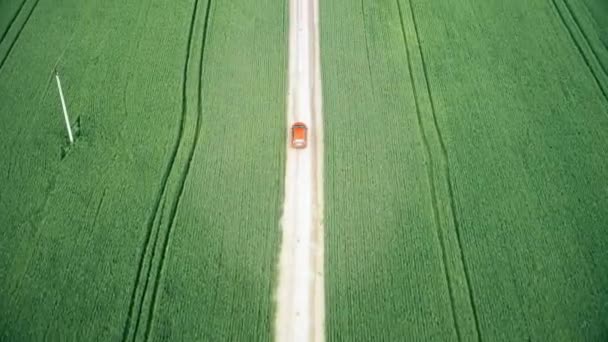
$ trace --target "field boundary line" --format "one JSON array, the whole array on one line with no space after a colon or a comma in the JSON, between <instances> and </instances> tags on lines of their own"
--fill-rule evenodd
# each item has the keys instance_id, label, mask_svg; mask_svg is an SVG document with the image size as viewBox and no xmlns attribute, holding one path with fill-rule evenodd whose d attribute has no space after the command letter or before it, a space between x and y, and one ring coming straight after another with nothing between
<instances>
[{"instance_id":1,"label":"field boundary line","mask_svg":"<svg viewBox=\"0 0 608 342\"><path fill-rule=\"evenodd\" d=\"M23 24L19 29L15 37L12 41L4 57L3 58L0 62L0 71L2 70L4 66L6 61L10 55L16 43L20 37L22 32L27 25L33 13L36 9L38 5L40 0L35 0L35 1Z\"/></svg>"},{"instance_id":2,"label":"field boundary line","mask_svg":"<svg viewBox=\"0 0 608 342\"><path fill-rule=\"evenodd\" d=\"M189 30L186 51L186 59L182 75L182 107L179 126L178 127L177 138L173 146L169 161L161 178L161 185L157 193L153 210L146 225L147 229L144 241L144 247L139 262L129 307L129 311L123 332L123 341L127 340L129 336L131 323L136 299L140 282L143 275L142 273L144 266L146 256L150 247L150 240L156 219L159 214L158 210L167 190L167 185L174 166L181 143L185 126L185 119L187 111L186 104L187 93L188 67L190 61L193 38L193 33L196 19L199 0L194 0L193 8ZM142 294L142 299L139 305L143 306L145 291ZM139 320L139 314L136 319ZM134 334L134 340L137 334Z\"/></svg>"},{"instance_id":3,"label":"field boundary line","mask_svg":"<svg viewBox=\"0 0 608 342\"><path fill-rule=\"evenodd\" d=\"M556 0L551 0L552 6L554 10L557 14L559 20L568 33L570 38L574 44L581 57L584 61L595 82L603 96L606 102L608 102L608 94L602 83L599 79L597 74L596 74L587 54L583 51L583 47L581 46L581 42L576 38L572 28L567 24L566 19L564 15L557 4ZM579 26L578 29L582 31ZM571 16L573 14L569 13ZM579 31L578 33L582 35Z\"/></svg>"},{"instance_id":4,"label":"field boundary line","mask_svg":"<svg viewBox=\"0 0 608 342\"><path fill-rule=\"evenodd\" d=\"M467 295L469 304L471 311L477 340L481 342L481 332L478 314L472 287L470 273L463 248L460 223L457 215L455 199L449 161L449 156L444 138L437 119L436 108L428 76L429 73L424 52L423 52L416 15L412 0L407 0L408 2L417 47L420 59L424 81L430 107L431 125L432 130L435 134L439 147L441 160L440 165L443 181L447 190L447 198L449 206L449 212L448 216L454 227L459 260L462 266L462 271L464 275Z\"/></svg>"},{"instance_id":5,"label":"field boundary line","mask_svg":"<svg viewBox=\"0 0 608 342\"><path fill-rule=\"evenodd\" d=\"M315 67L312 83L313 83L313 113L314 111L313 119L315 134L314 142L316 158L315 160L316 166L315 174L316 200L313 243L315 246L315 258L313 266L314 275L313 296L313 337L314 341L319 342L325 341L325 270L324 265L325 261L324 222L324 133L323 111L322 80L320 48L320 17L319 0L313 0L313 25L314 31L313 36L314 42L313 46L314 54L313 56Z\"/></svg>"}]
</instances>

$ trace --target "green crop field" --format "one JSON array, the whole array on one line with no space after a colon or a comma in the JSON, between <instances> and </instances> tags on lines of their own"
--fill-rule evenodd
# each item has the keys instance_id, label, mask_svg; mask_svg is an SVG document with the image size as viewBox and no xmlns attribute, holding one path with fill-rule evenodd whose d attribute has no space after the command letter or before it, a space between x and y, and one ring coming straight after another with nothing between
<instances>
[{"instance_id":1,"label":"green crop field","mask_svg":"<svg viewBox=\"0 0 608 342\"><path fill-rule=\"evenodd\" d=\"M491 1L363 1L359 2L321 1L321 50L323 70L326 167L326 287L328 340L485 340L600 341L608 339L608 104L606 83L608 6L601 0Z\"/></svg>"},{"instance_id":2,"label":"green crop field","mask_svg":"<svg viewBox=\"0 0 608 342\"><path fill-rule=\"evenodd\" d=\"M325 333L328 341L608 341L608 3L604 0L472 0L450 1L396 0L319 0L324 120ZM285 162L289 2L285 0L105 0L0 0L0 341L265 341L273 339ZM60 75L77 142L68 144L54 71Z\"/></svg>"},{"instance_id":3,"label":"green crop field","mask_svg":"<svg viewBox=\"0 0 608 342\"><path fill-rule=\"evenodd\" d=\"M267 340L272 332L274 270L278 251L280 211L283 179L286 47L285 4L275 1L227 1L199 0L178 2L166 0L130 1L25 0L0 2L0 54L0 268L0 341L65 340L221 340ZM53 70L59 70L73 124L80 123L76 143L69 150Z\"/></svg>"}]
</instances>

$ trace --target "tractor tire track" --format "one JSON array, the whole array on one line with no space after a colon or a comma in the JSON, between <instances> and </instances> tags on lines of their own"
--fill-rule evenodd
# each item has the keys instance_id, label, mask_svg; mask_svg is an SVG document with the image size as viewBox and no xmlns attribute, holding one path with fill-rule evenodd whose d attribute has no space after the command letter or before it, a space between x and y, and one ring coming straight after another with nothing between
<instances>
[{"instance_id":1,"label":"tractor tire track","mask_svg":"<svg viewBox=\"0 0 608 342\"><path fill-rule=\"evenodd\" d=\"M567 22L563 12L559 8L557 4L556 0L551 0L552 6L558 17L560 21L568 33L570 38L574 44L579 54L584 61L589 71L593 77L605 100L608 102L608 91L604 87L598 76L594 71L593 67L589 58L584 51L580 43L574 34L573 30Z\"/></svg>"},{"instance_id":2,"label":"tractor tire track","mask_svg":"<svg viewBox=\"0 0 608 342\"><path fill-rule=\"evenodd\" d=\"M425 56L421 46L421 42L416 15L412 0L407 0L411 16L411 20L422 69L423 84L430 108L429 113L431 118L430 127L439 146L439 160L436 164L427 137L425 138L429 148L427 152L431 169L436 165L440 172L437 176L447 191L447 198L450 212L447 219L452 222L456 239L457 255L462 266L462 272L464 276L468 305L470 307L476 336L476 340L481 340L481 332L475 299L471 282L470 272L463 249L461 226L457 213L449 160L449 156L444 138L437 119L435 104L430 86L429 74ZM450 298L453 308L452 314L454 319L457 335L459 340L463 338L461 328L458 323L455 305L455 290L450 277L447 273L446 278L451 289ZM435 180L430 181L434 213L438 231L441 231L441 223L438 204L437 187ZM443 255L444 271L449 271L445 234L438 233ZM430 169L428 175L434 179L436 171ZM403 16L400 14L402 30L405 30ZM397 2L401 13L401 7L399 0ZM421 123L422 116L417 119ZM408 49L408 60L409 58L409 46ZM414 94L415 99L418 94Z\"/></svg>"},{"instance_id":3,"label":"tractor tire track","mask_svg":"<svg viewBox=\"0 0 608 342\"><path fill-rule=\"evenodd\" d=\"M175 226L175 221L178 208L184 193L185 184L190 171L195 152L199 141L202 124L202 91L203 65L208 35L212 0L208 0L205 14L203 31L202 33L203 37L201 46L201 50L199 62L199 76L197 100L197 117L195 135L189 153L185 169L183 170L179 184L178 196L172 207L170 212L168 226L163 240L161 253L151 298L151 303L149 309L146 326L145 340L148 340L151 332L152 324L157 303L158 295L158 291L162 276L162 272L165 268L166 256L170 243L170 239Z\"/></svg>"},{"instance_id":4,"label":"tractor tire track","mask_svg":"<svg viewBox=\"0 0 608 342\"><path fill-rule=\"evenodd\" d=\"M410 48L404 26L403 12L399 0L396 0L401 26L401 31L406 52L408 69L412 86L413 95L419 133L421 135L426 157L429 163L426 167L427 173L427 178L429 182L432 206L436 231L441 248L442 264L449 295L452 319L458 341L462 341L461 331L456 319L457 315L453 282L452 282L448 268L447 252L445 244L445 238L442 230L440 226L441 222L438 205L436 185L434 180L435 176L434 171L435 165L428 139L422 124L422 116L418 96L418 92L414 78L413 71Z\"/></svg>"},{"instance_id":5,"label":"tractor tire track","mask_svg":"<svg viewBox=\"0 0 608 342\"><path fill-rule=\"evenodd\" d=\"M190 62L194 28L196 20L199 0L194 0L192 13L188 36L186 51L186 59L182 75L182 108L179 126L177 134L177 138L173 146L169 160L161 179L161 183L158 191L155 197L152 213L148 219L146 225L146 234L142 250L143 250L138 264L136 276L131 296L131 300L129 306L129 310L123 331L123 341L128 340L130 324L133 319L133 313L135 309L135 303L137 299L137 292L142 275L146 258L145 257L148 253L150 247L150 241L154 227L154 223L159 212L159 208L167 190L168 181L174 167L179 149L182 142L185 125L187 94L188 66ZM142 293L140 305L143 305L144 291ZM150 259L150 264L152 263L152 259ZM139 314L136 319L139 320ZM141 309L139 309L139 313L141 313Z\"/></svg>"},{"instance_id":6,"label":"tractor tire track","mask_svg":"<svg viewBox=\"0 0 608 342\"><path fill-rule=\"evenodd\" d=\"M22 32L29 21L33 13L37 7L40 0L35 0L35 1L23 24L19 29L15 37L11 42L7 51L3 58L0 62L0 72L4 66L6 61L10 55L16 43L19 39Z\"/></svg>"},{"instance_id":7,"label":"tractor tire track","mask_svg":"<svg viewBox=\"0 0 608 342\"><path fill-rule=\"evenodd\" d=\"M164 211L167 197L163 195L163 198L157 225L159 227L155 230L154 239L152 245L152 251L150 256L147 270L146 274L146 278L142 292L141 296L141 300L138 307L137 319L135 321L133 331L133 341L136 340L138 330L140 323L145 299L150 278L150 275L154 259L156 254L156 250L155 246L157 245L164 216Z\"/></svg>"},{"instance_id":8,"label":"tractor tire track","mask_svg":"<svg viewBox=\"0 0 608 342\"><path fill-rule=\"evenodd\" d=\"M420 54L426 86L426 90L430 101L433 123L433 127L436 132L440 147L444 166L444 176L448 186L448 198L451 214L451 219L453 222L460 254L459 256L462 263L467 288L478 340L481 340L481 332L478 315L471 284L470 272L464 255L460 224L457 215L452 179L449 164L449 157L444 138L438 123L434 101L430 87L430 83L428 77L428 71L425 57L422 49L420 45L420 38L415 12L412 2L412 0L408 0L410 4L412 19L417 41L419 42L418 46Z\"/></svg>"},{"instance_id":9,"label":"tractor tire track","mask_svg":"<svg viewBox=\"0 0 608 342\"><path fill-rule=\"evenodd\" d=\"M598 55L597 51L594 47L594 44L590 43L593 41L589 37L587 32L584 30L576 13L572 8L568 0L561 0L564 4L566 9L569 13L573 20L581 35L587 44L593 56L599 64L601 71L604 75L608 75L608 71L606 67Z\"/></svg>"},{"instance_id":10,"label":"tractor tire track","mask_svg":"<svg viewBox=\"0 0 608 342\"><path fill-rule=\"evenodd\" d=\"M4 41L13 24L21 12L27 0L23 0L20 5L18 9L15 13L13 17L11 19L8 25L0 38L0 43L1 45Z\"/></svg>"}]
</instances>

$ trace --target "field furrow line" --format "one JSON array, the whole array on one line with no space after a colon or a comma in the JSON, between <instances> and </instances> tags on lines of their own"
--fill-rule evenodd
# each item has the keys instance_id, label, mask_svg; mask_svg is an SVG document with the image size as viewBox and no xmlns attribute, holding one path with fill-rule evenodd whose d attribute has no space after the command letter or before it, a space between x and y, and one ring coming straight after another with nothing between
<instances>
[{"instance_id":1,"label":"field furrow line","mask_svg":"<svg viewBox=\"0 0 608 342\"><path fill-rule=\"evenodd\" d=\"M365 29L366 24L365 22L366 14L364 0L360 1L361 6L362 18L364 30L363 34L365 42L366 52L366 59L367 67L371 85L372 93L373 95L375 92L373 73L372 75L370 56L369 41L367 36L367 32Z\"/></svg>"},{"instance_id":2,"label":"field furrow line","mask_svg":"<svg viewBox=\"0 0 608 342\"><path fill-rule=\"evenodd\" d=\"M449 161L449 156L444 137L437 120L436 108L432 92L430 87L429 74L425 56L421 44L420 36L415 12L412 0L408 0L413 28L420 58L420 63L422 67L422 73L424 82L425 92L430 105L431 127L436 137L439 147L440 167L443 180L448 193L447 199L450 213L447 216L454 226L454 231L456 238L458 253L457 257L459 258L464 275L467 295L473 318L477 340L481 340L481 332L477 310L471 282L470 271L464 254L463 247L461 229L457 214L452 180Z\"/></svg>"},{"instance_id":3,"label":"field furrow line","mask_svg":"<svg viewBox=\"0 0 608 342\"><path fill-rule=\"evenodd\" d=\"M586 53L585 53L581 44L576 37L574 33L572 28L568 24L563 12L560 9L557 3L557 0L551 0L553 8L557 15L560 21L568 33L571 40L574 44L579 54L584 61L589 71L593 77L605 100L608 102L608 91L604 87L601 81L598 76L595 72L590 60Z\"/></svg>"},{"instance_id":4,"label":"field furrow line","mask_svg":"<svg viewBox=\"0 0 608 342\"><path fill-rule=\"evenodd\" d=\"M195 135L191 145L185 168L183 171L179 184L178 196L174 203L169 216L167 229L161 247L161 253L151 298L151 302L147 319L146 327L145 340L148 340L151 332L151 328L158 297L158 291L162 276L162 272L165 266L166 256L168 248L170 244L170 238L174 229L177 211L183 195L186 181L190 171L192 162L200 136L202 124L202 89L203 65L208 34L212 0L208 0L207 3L204 21L203 34L199 63L199 73L197 109L197 117Z\"/></svg>"},{"instance_id":5,"label":"field furrow line","mask_svg":"<svg viewBox=\"0 0 608 342\"><path fill-rule=\"evenodd\" d=\"M453 284L450 275L448 268L447 253L445 243L445 238L442 230L437 198L437 193L435 185L434 164L434 160L428 138L422 125L422 116L418 97L418 93L415 80L414 80L410 49L408 40L405 32L404 25L403 12L399 0L396 0L401 27L401 31L406 52L408 70L412 87L418 127L419 132L421 136L426 155L429 165L426 166L427 176L429 182L434 222L440 245L442 257L442 264L447 285L450 301L451 313L454 326L458 341L462 340L460 328L457 322L456 315L457 317Z\"/></svg>"},{"instance_id":6,"label":"field furrow line","mask_svg":"<svg viewBox=\"0 0 608 342\"><path fill-rule=\"evenodd\" d=\"M13 24L21 12L27 0L23 0L20 5L18 9L13 16L10 21L0 38L0 43L1 45L4 41Z\"/></svg>"},{"instance_id":7,"label":"field furrow line","mask_svg":"<svg viewBox=\"0 0 608 342\"><path fill-rule=\"evenodd\" d=\"M286 32L287 26L287 12L285 12L289 9L287 7L288 1L283 1L282 20L282 32L284 37L288 36L286 35L287 31ZM284 62L287 63L287 60Z\"/></svg>"},{"instance_id":8,"label":"field furrow line","mask_svg":"<svg viewBox=\"0 0 608 342\"><path fill-rule=\"evenodd\" d=\"M178 152L182 141L187 110L186 105L187 90L186 86L188 77L188 66L190 61L194 27L196 19L199 0L194 0L192 13L188 36L186 51L186 62L185 60L182 76L182 107L179 126L178 127L177 138L173 146L169 161L166 166L162 177L160 186L154 201L154 206L151 214L146 223L146 237L145 237L141 256L139 261L134 285L129 306L129 311L123 331L123 341L128 340L129 330L135 308L135 304L137 297L137 291L141 279L145 261L145 257L148 253L148 249L156 245L150 246L150 240L154 227L154 223L158 214L160 205L167 190L168 181L174 167ZM142 299L139 305L143 305L144 291L141 295ZM140 320L138 314L137 320Z\"/></svg>"},{"instance_id":9,"label":"field furrow line","mask_svg":"<svg viewBox=\"0 0 608 342\"><path fill-rule=\"evenodd\" d=\"M0 72L4 66L6 61L10 55L12 51L22 32L29 21L33 13L37 7L40 0L35 0L35 1L23 24L19 29L14 39L12 40L6 53L2 60L0 62Z\"/></svg>"},{"instance_id":10,"label":"field furrow line","mask_svg":"<svg viewBox=\"0 0 608 342\"><path fill-rule=\"evenodd\" d=\"M102 194L95 211L94 218L92 222L92 227L96 227L97 220L107 192L107 188L104 188Z\"/></svg>"}]
</instances>

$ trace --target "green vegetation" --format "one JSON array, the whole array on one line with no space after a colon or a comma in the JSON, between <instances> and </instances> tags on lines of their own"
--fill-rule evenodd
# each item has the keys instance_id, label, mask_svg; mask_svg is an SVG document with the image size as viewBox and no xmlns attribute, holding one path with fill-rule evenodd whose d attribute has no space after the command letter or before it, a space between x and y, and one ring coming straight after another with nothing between
<instances>
[{"instance_id":1,"label":"green vegetation","mask_svg":"<svg viewBox=\"0 0 608 342\"><path fill-rule=\"evenodd\" d=\"M608 157L608 104L604 92L602 64L607 45L599 45L608 18L577 11L583 5L569 0L569 13L563 0L537 2L523 1L363 1L359 4L341 0L321 2L321 50L323 67L326 157L326 280L328 340L560 340L606 340L608 328L608 233L608 193L606 189L606 161Z\"/></svg>"},{"instance_id":2,"label":"green vegetation","mask_svg":"<svg viewBox=\"0 0 608 342\"><path fill-rule=\"evenodd\" d=\"M584 59L584 63L591 69L594 78L601 88L604 97L608 100L608 3L596 0L554 0L553 3L558 14L572 40Z\"/></svg>"},{"instance_id":3,"label":"green vegetation","mask_svg":"<svg viewBox=\"0 0 608 342\"><path fill-rule=\"evenodd\" d=\"M286 35L283 4L272 1L192 1L178 5L169 0L84 2L72 0L61 2L27 0L20 12L21 1L0 2L0 28L10 28L0 43L0 59L8 56L0 67L0 156L0 288L0 340L117 340L121 339L236 340L268 339L271 334L273 274L277 251L283 168ZM80 137L64 154L67 144L59 100L52 74L56 66L60 74L73 122L80 121Z\"/></svg>"},{"instance_id":4,"label":"green vegetation","mask_svg":"<svg viewBox=\"0 0 608 342\"><path fill-rule=\"evenodd\" d=\"M0 10L1 8L0 17L0 42L4 41L6 36L8 35L9 28L12 26L17 17L17 15L22 9L26 1L12 1L0 3Z\"/></svg>"},{"instance_id":5,"label":"green vegetation","mask_svg":"<svg viewBox=\"0 0 608 342\"><path fill-rule=\"evenodd\" d=\"M575 14L578 18L578 24L585 26L585 34L589 37L599 38L600 42L604 47L604 51L598 45L597 47L596 53L602 53L605 57L606 53L605 49L608 44L608 19L608 3L602 0L592 0L578 1L570 0L566 3L571 7L574 8ZM604 58L603 63L608 63ZM596 42L592 44L597 44L597 40Z\"/></svg>"},{"instance_id":6,"label":"green vegetation","mask_svg":"<svg viewBox=\"0 0 608 342\"><path fill-rule=\"evenodd\" d=\"M484 340L599 341L608 339L608 192L606 184L608 152L608 6L604 0L363 1L320 0L325 126L325 226L327 335L329 341L372 340ZM147 0L66 1L14 0L0 2L0 319L0 341L69 340L210 340L270 340L273 332L275 282L284 171L287 1ZM68 145L53 74L58 69L78 136L75 145Z\"/></svg>"},{"instance_id":7,"label":"green vegetation","mask_svg":"<svg viewBox=\"0 0 608 342\"><path fill-rule=\"evenodd\" d=\"M38 3L39 0L12 0L0 3L0 68L4 65L18 38L25 27Z\"/></svg>"}]
</instances>

